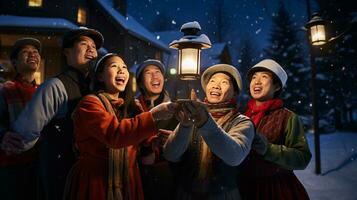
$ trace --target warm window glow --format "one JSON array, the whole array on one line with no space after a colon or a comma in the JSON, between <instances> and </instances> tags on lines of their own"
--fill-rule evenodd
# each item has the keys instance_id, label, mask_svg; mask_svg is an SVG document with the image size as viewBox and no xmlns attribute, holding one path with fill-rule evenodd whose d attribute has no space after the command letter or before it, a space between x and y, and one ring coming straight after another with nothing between
<instances>
[{"instance_id":1,"label":"warm window glow","mask_svg":"<svg viewBox=\"0 0 357 200\"><path fill-rule=\"evenodd\" d=\"M28 2L28 6L31 7L42 7L42 0L29 0Z\"/></svg>"},{"instance_id":2,"label":"warm window glow","mask_svg":"<svg viewBox=\"0 0 357 200\"><path fill-rule=\"evenodd\" d=\"M42 72L35 72L35 75L34 73L36 83L39 84L43 82L42 80L41 73Z\"/></svg>"},{"instance_id":3,"label":"warm window glow","mask_svg":"<svg viewBox=\"0 0 357 200\"><path fill-rule=\"evenodd\" d=\"M86 23L86 10L83 8L79 8L77 14L77 22L80 24L85 25Z\"/></svg>"},{"instance_id":4,"label":"warm window glow","mask_svg":"<svg viewBox=\"0 0 357 200\"><path fill-rule=\"evenodd\" d=\"M326 43L326 38L324 25L316 25L311 27L311 39L312 45L321 45Z\"/></svg>"},{"instance_id":5,"label":"warm window glow","mask_svg":"<svg viewBox=\"0 0 357 200\"><path fill-rule=\"evenodd\" d=\"M135 77L133 77L132 80L132 90L134 93L135 94L137 90L137 82Z\"/></svg>"},{"instance_id":6,"label":"warm window glow","mask_svg":"<svg viewBox=\"0 0 357 200\"><path fill-rule=\"evenodd\" d=\"M45 64L46 62L44 58L42 58L41 61L39 69L35 72L35 75L34 73L36 83L39 84L43 83L43 82L45 78L44 62Z\"/></svg>"},{"instance_id":7,"label":"warm window glow","mask_svg":"<svg viewBox=\"0 0 357 200\"><path fill-rule=\"evenodd\" d=\"M179 57L179 70L178 68L179 75L183 75L183 76L187 75L196 76L194 75L199 75L200 55L200 49L189 48L179 49L179 54L181 54Z\"/></svg>"}]
</instances>

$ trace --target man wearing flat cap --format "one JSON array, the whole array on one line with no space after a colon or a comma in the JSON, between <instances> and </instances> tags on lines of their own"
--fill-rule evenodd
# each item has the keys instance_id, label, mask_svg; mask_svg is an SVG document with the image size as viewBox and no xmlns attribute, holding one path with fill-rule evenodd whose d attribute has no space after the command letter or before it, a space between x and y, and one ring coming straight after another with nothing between
<instances>
[{"instance_id":1,"label":"man wearing flat cap","mask_svg":"<svg viewBox=\"0 0 357 200\"><path fill-rule=\"evenodd\" d=\"M163 145L166 141L168 135L159 132L158 136L155 136L144 142L141 146L140 153L141 173L145 199L151 200L152 199L171 199L173 190L173 176L168 163L161 154ZM164 81L165 67L159 60L149 59L141 63L136 70L136 79L141 93L138 99L144 110L147 111L161 103L170 101L170 98L167 92L164 88ZM174 117L173 119L159 121L157 124L158 129L174 130L178 123Z\"/></svg>"},{"instance_id":2,"label":"man wearing flat cap","mask_svg":"<svg viewBox=\"0 0 357 200\"><path fill-rule=\"evenodd\" d=\"M9 81L5 82L3 86L0 90L0 145L5 144L9 137L4 133L10 129L10 124L14 122L27 103L31 98L37 87L35 79L35 73L39 68L41 60L40 51L41 53L41 45L40 41L34 38L21 38L14 43L10 55L10 59L16 72L15 78ZM37 179L38 175L36 166L37 160L38 148L32 148L31 150L21 153L22 154L9 155L4 151L0 149L0 192L2 200L36 199L37 185Z\"/></svg>"},{"instance_id":3,"label":"man wearing flat cap","mask_svg":"<svg viewBox=\"0 0 357 200\"><path fill-rule=\"evenodd\" d=\"M104 39L101 33L93 29L89 29L82 27L69 31L64 35L62 45L65 62L64 71L59 75L44 82L37 90L32 99L18 118L12 125L13 135L18 134L22 139L21 144L14 142L10 146L9 151L23 151L32 148L41 135L41 140L39 160L40 172L40 182L43 187L43 195L40 199L55 200L62 199L66 177L76 158L74 153L72 144L73 138L73 126L71 118L71 114L79 101L83 96L89 93L89 85L88 74L91 61L97 58L97 50L102 46Z\"/></svg>"}]
</instances>

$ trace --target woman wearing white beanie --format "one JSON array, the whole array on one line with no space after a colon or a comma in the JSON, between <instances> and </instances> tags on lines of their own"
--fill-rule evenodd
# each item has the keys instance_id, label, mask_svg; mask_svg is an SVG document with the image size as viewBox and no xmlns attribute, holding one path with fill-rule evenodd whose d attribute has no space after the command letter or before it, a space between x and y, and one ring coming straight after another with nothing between
<instances>
[{"instance_id":1,"label":"woman wearing white beanie","mask_svg":"<svg viewBox=\"0 0 357 200\"><path fill-rule=\"evenodd\" d=\"M201 80L202 87L206 94L206 99L204 103L196 101L189 101L182 103L182 108L183 112L179 112L179 116L180 122L174 133L170 135L164 147L164 156L170 161L175 162L177 179L176 195L176 199L183 200L201 199L214 200L239 200L240 196L235 178L237 173L236 167L243 161L250 151L252 141L254 137L254 127L249 118L239 113L237 105L237 98L242 88L242 82L238 71L235 67L225 64L218 64L208 68L203 74Z\"/></svg>"},{"instance_id":2,"label":"woman wearing white beanie","mask_svg":"<svg viewBox=\"0 0 357 200\"><path fill-rule=\"evenodd\" d=\"M248 72L248 79L250 83L250 94L252 98L248 103L248 107L245 114L252 119L256 128L256 134L252 146L252 150L243 164L238 180L242 198L252 200L265 199L286 200L297 199L302 200L309 199L308 194L293 172L293 170L305 169L311 158L311 154L307 142L301 121L297 115L283 106L283 102L279 97L280 94L287 81L287 75L283 68L276 62L270 59L266 59L253 66Z\"/></svg>"}]
</instances>

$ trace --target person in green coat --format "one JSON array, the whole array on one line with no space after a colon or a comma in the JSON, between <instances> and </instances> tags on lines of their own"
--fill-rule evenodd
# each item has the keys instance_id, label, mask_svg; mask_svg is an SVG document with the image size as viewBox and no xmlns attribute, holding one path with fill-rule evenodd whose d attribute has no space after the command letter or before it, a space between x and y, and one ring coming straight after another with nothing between
<instances>
[{"instance_id":1,"label":"person in green coat","mask_svg":"<svg viewBox=\"0 0 357 200\"><path fill-rule=\"evenodd\" d=\"M293 172L293 170L301 170L306 168L311 158L311 154L308 146L303 127L298 115L283 106L283 102L279 97L280 94L287 81L287 75L283 68L276 62L270 59L265 59L254 66L248 71L249 87L252 99L248 102L248 106L245 115L251 118L256 128L256 132L252 146L252 150L240 168L240 174L238 177L238 185L243 199L255 200L262 199L286 200L295 199L304 200L309 198L305 189Z\"/></svg>"}]
</instances>

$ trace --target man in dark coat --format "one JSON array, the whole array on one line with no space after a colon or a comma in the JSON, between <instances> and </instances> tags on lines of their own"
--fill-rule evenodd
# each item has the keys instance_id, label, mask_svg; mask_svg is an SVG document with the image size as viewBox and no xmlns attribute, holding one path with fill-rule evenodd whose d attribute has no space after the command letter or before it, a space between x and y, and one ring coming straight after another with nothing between
<instances>
[{"instance_id":1,"label":"man in dark coat","mask_svg":"<svg viewBox=\"0 0 357 200\"><path fill-rule=\"evenodd\" d=\"M161 154L163 145L166 141L168 135L162 133L146 141L141 147L140 153L141 157L141 173L145 199L151 200L156 199L169 199L173 193L174 181L172 172L168 162L163 157ZM164 81L165 67L159 60L149 59L139 65L136 72L136 78L140 91L140 95L138 98L144 110L147 111L163 102L170 101L170 98L164 88ZM173 130L178 123L175 118L168 120L163 120L158 122L158 128L160 129Z\"/></svg>"},{"instance_id":2,"label":"man in dark coat","mask_svg":"<svg viewBox=\"0 0 357 200\"><path fill-rule=\"evenodd\" d=\"M85 95L89 93L89 83L90 81L88 77L90 62L97 58L97 50L102 46L104 39L101 33L93 29L82 27L69 31L64 35L62 45L65 61L64 72L59 75L44 82L38 89L31 100L13 124L12 129L15 133L7 132L15 137L16 133L22 137L23 146L15 142L7 142L13 151L23 150L27 150L33 147L37 140L41 140L39 160L40 170L40 182L43 189L43 197L41 193L41 199L52 200L58 200L62 199L67 174L75 161L76 157L73 150L73 123L71 117L72 112L81 98Z\"/></svg>"}]
</instances>

